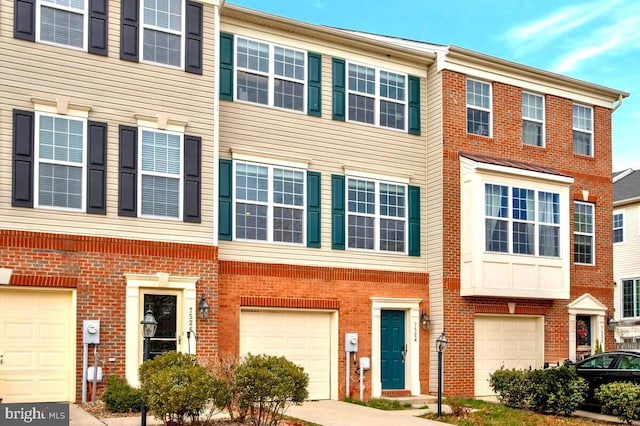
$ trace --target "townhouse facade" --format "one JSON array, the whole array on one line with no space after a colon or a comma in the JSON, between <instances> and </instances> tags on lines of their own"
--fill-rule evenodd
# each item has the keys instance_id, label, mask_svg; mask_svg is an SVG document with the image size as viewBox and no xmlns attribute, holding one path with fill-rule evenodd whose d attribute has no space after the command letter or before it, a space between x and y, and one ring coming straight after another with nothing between
<instances>
[{"instance_id":1,"label":"townhouse facade","mask_svg":"<svg viewBox=\"0 0 640 426\"><path fill-rule=\"evenodd\" d=\"M281 354L303 366L310 377L310 399L366 398L436 392L438 376L435 340L445 329L449 345L445 353L444 392L451 395L489 395L488 375L500 366L526 368L578 358L614 342L606 321L615 306L612 282L611 114L628 94L462 49L317 26L215 1L175 2L176 8L148 7L141 1L74 0L63 6L46 0L19 0L0 10L0 36L7 58L0 66L0 151L1 267L13 273L0 284L0 339L5 362L0 368L0 395L5 401L76 400L85 397L86 320L99 320L99 352L105 375L120 374L137 386L137 369L142 359L141 318L150 309L160 324L152 343L152 354L173 350L196 354L203 362L250 353ZM209 316L199 314L200 302L209 304Z\"/></svg>"},{"instance_id":2,"label":"townhouse facade","mask_svg":"<svg viewBox=\"0 0 640 426\"><path fill-rule=\"evenodd\" d=\"M637 254L640 247L640 216L639 212L640 192L640 171L631 169L627 169L613 174L613 223L612 227L613 237L614 283L614 312L610 319L610 326L614 329L616 340L622 347L637 348L640 343L640 313L639 309L640 299L640 274L637 263Z\"/></svg>"}]
</instances>

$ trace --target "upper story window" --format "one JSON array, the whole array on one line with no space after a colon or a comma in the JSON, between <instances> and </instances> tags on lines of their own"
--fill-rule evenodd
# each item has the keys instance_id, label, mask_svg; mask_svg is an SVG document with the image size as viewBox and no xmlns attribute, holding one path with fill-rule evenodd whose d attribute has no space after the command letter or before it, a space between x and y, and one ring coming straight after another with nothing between
<instances>
[{"instance_id":1,"label":"upper story window","mask_svg":"<svg viewBox=\"0 0 640 426\"><path fill-rule=\"evenodd\" d=\"M522 92L522 109L523 131L523 143L530 145L544 147L544 100L543 96L529 93Z\"/></svg>"},{"instance_id":2,"label":"upper story window","mask_svg":"<svg viewBox=\"0 0 640 426\"><path fill-rule=\"evenodd\" d=\"M236 99L259 104L298 111L305 112L306 58L306 53L303 51L237 36L236 41Z\"/></svg>"},{"instance_id":3,"label":"upper story window","mask_svg":"<svg viewBox=\"0 0 640 426\"><path fill-rule=\"evenodd\" d=\"M406 253L407 227L407 186L403 184L398 184L357 178L347 177L347 248L358 249Z\"/></svg>"},{"instance_id":4,"label":"upper story window","mask_svg":"<svg viewBox=\"0 0 640 426\"><path fill-rule=\"evenodd\" d=\"M348 106L348 120L390 128L404 130L406 129L406 110L407 106L406 99L407 75L381 70L370 66L348 63L348 94L347 98Z\"/></svg>"},{"instance_id":5,"label":"upper story window","mask_svg":"<svg viewBox=\"0 0 640 426\"><path fill-rule=\"evenodd\" d=\"M578 202L574 202L574 262L581 264L594 264L594 205L590 203Z\"/></svg>"},{"instance_id":6,"label":"upper story window","mask_svg":"<svg viewBox=\"0 0 640 426\"><path fill-rule=\"evenodd\" d=\"M560 194L558 193L486 183L485 188L485 247L487 251L494 252L560 257Z\"/></svg>"},{"instance_id":7,"label":"upper story window","mask_svg":"<svg viewBox=\"0 0 640 426\"><path fill-rule=\"evenodd\" d=\"M491 110L492 106L491 93L491 85L488 83L470 79L467 79L466 84L467 121L467 133L490 137L491 135Z\"/></svg>"},{"instance_id":8,"label":"upper story window","mask_svg":"<svg viewBox=\"0 0 640 426\"><path fill-rule=\"evenodd\" d=\"M61 45L73 47L86 50L87 46L87 0L38 0L37 5L36 23L37 39L43 41Z\"/></svg>"},{"instance_id":9,"label":"upper story window","mask_svg":"<svg viewBox=\"0 0 640 426\"><path fill-rule=\"evenodd\" d=\"M621 212L613 214L613 243L619 243L624 241L624 213Z\"/></svg>"},{"instance_id":10,"label":"upper story window","mask_svg":"<svg viewBox=\"0 0 640 426\"><path fill-rule=\"evenodd\" d=\"M573 149L574 153L589 156L593 156L593 130L592 117L593 111L591 107L575 104L573 106Z\"/></svg>"},{"instance_id":11,"label":"upper story window","mask_svg":"<svg viewBox=\"0 0 640 426\"><path fill-rule=\"evenodd\" d=\"M182 164L182 157L183 135L179 133L160 131L153 129L140 128L139 135L139 154L140 158L139 189L139 200L140 216L147 216L178 219L182 217L182 183L183 179Z\"/></svg>"},{"instance_id":12,"label":"upper story window","mask_svg":"<svg viewBox=\"0 0 640 426\"><path fill-rule=\"evenodd\" d=\"M36 113L36 151L35 174L36 178L35 205L41 207L51 207L84 210L85 206L86 128L87 124L85 119L42 113Z\"/></svg>"},{"instance_id":13,"label":"upper story window","mask_svg":"<svg viewBox=\"0 0 640 426\"><path fill-rule=\"evenodd\" d=\"M141 39L142 47L142 60L177 67L183 67L183 54L184 38L183 34L184 22L184 6L182 0L143 0L142 5L142 35Z\"/></svg>"},{"instance_id":14,"label":"upper story window","mask_svg":"<svg viewBox=\"0 0 640 426\"><path fill-rule=\"evenodd\" d=\"M635 279L622 280L622 314L623 318L629 318L640 317L640 278L633 278Z\"/></svg>"},{"instance_id":15,"label":"upper story window","mask_svg":"<svg viewBox=\"0 0 640 426\"><path fill-rule=\"evenodd\" d=\"M302 244L304 240L305 220L305 196L306 190L304 170L294 169L275 166L241 162L234 162L235 216L235 239Z\"/></svg>"}]
</instances>

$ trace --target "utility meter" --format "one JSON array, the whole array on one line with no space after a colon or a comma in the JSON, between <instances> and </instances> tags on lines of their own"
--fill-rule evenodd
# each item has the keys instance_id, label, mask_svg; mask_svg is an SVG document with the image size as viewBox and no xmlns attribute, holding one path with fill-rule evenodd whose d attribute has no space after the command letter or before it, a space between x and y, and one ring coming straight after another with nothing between
<instances>
[{"instance_id":1,"label":"utility meter","mask_svg":"<svg viewBox=\"0 0 640 426\"><path fill-rule=\"evenodd\" d=\"M83 344L100 344L100 320L83 320Z\"/></svg>"},{"instance_id":2,"label":"utility meter","mask_svg":"<svg viewBox=\"0 0 640 426\"><path fill-rule=\"evenodd\" d=\"M345 352L358 352L358 334L356 333L346 333L345 336Z\"/></svg>"}]
</instances>

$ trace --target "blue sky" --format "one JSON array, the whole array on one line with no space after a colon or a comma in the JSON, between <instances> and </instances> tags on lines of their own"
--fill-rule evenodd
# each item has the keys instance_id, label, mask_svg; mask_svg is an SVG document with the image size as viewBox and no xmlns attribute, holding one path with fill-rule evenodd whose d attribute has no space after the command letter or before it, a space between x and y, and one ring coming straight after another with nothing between
<instances>
[{"instance_id":1,"label":"blue sky","mask_svg":"<svg viewBox=\"0 0 640 426\"><path fill-rule=\"evenodd\" d=\"M631 95L613 115L613 169L617 171L627 168L640 169L640 62L640 0L595 0L590 2L554 0L452 0L444 1L404 0L393 2L377 0L227 0L230 3L310 23L395 36L432 43L457 46L631 93Z\"/></svg>"}]
</instances>

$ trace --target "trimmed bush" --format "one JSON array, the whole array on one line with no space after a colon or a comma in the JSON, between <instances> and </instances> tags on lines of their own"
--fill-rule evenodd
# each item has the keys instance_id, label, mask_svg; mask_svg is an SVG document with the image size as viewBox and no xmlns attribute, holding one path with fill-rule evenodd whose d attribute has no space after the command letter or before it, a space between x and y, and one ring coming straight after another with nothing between
<instances>
[{"instance_id":1,"label":"trimmed bush","mask_svg":"<svg viewBox=\"0 0 640 426\"><path fill-rule=\"evenodd\" d=\"M503 367L491 374L489 379L490 385L493 390L497 395L498 401L509 407L516 408L523 408L527 406L530 394L528 376L529 370L506 369Z\"/></svg>"},{"instance_id":2,"label":"trimmed bush","mask_svg":"<svg viewBox=\"0 0 640 426\"><path fill-rule=\"evenodd\" d=\"M640 385L627 382L613 382L601 386L596 390L595 395L596 399L603 405L601 409L603 413L616 416L621 420L629 424L634 420L640 420Z\"/></svg>"},{"instance_id":3,"label":"trimmed bush","mask_svg":"<svg viewBox=\"0 0 640 426\"><path fill-rule=\"evenodd\" d=\"M149 409L155 416L167 423L182 425L189 419L194 424L211 399L212 391L216 385L216 381L210 376L205 368L197 364L195 356L174 352L167 352L141 365L139 372L142 392L146 403Z\"/></svg>"},{"instance_id":4,"label":"trimmed bush","mask_svg":"<svg viewBox=\"0 0 640 426\"><path fill-rule=\"evenodd\" d=\"M532 370L527 376L529 383L527 387L530 393L529 398L529 404L532 409L538 412L564 415L569 417L584 402L588 388L587 382L576 374L575 368L567 366L559 366L561 367L538 370Z\"/></svg>"},{"instance_id":5,"label":"trimmed bush","mask_svg":"<svg viewBox=\"0 0 640 426\"><path fill-rule=\"evenodd\" d=\"M302 403L307 396L308 376L302 368L283 357L264 355L253 355L249 354L237 368L235 372L234 388L238 395L238 408L242 411L246 412L253 425L260 426L277 426L290 405Z\"/></svg>"},{"instance_id":6,"label":"trimmed bush","mask_svg":"<svg viewBox=\"0 0 640 426\"><path fill-rule=\"evenodd\" d=\"M126 379L118 376L112 375L108 379L106 388L101 398L108 410L112 412L124 413L131 412L139 412L141 409L143 398L141 390L131 387Z\"/></svg>"},{"instance_id":7,"label":"trimmed bush","mask_svg":"<svg viewBox=\"0 0 640 426\"><path fill-rule=\"evenodd\" d=\"M215 407L224 408L228 411L232 422L244 423L246 419L247 407L239 407L239 390L236 386L236 372L240 362L237 357L228 353L223 355L215 362L209 365L209 371L215 379L215 384L212 390L212 396Z\"/></svg>"}]
</instances>

